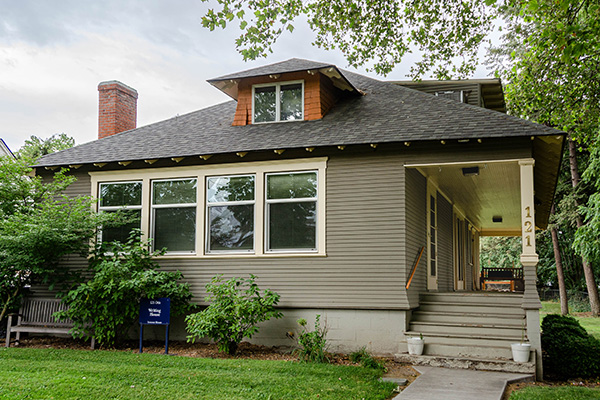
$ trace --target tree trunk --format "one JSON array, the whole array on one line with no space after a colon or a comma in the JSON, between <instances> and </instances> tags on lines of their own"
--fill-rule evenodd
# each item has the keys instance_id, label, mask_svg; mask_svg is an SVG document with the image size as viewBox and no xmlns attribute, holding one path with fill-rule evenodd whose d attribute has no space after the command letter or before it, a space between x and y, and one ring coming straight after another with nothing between
<instances>
[{"instance_id":1,"label":"tree trunk","mask_svg":"<svg viewBox=\"0 0 600 400\"><path fill-rule=\"evenodd\" d=\"M558 235L556 227L552 225L551 229L551 234L554 254L556 267L557 271L557 278L559 289L561 312L562 315L568 315L569 313L567 293L566 289L564 273L558 239ZM555 207L553 203L551 211L551 215L554 214Z\"/></svg>"},{"instance_id":2,"label":"tree trunk","mask_svg":"<svg viewBox=\"0 0 600 400\"><path fill-rule=\"evenodd\" d=\"M591 263L582 256L582 261L591 310L593 317L598 317L600 313L600 301ZM568 139L569 149L569 156L571 175L571 179L573 188L576 188L580 181L580 177L577 164L577 151L575 142L570 138ZM584 225L580 214L577 212L576 223L578 228ZM575 198L575 203L578 208L580 205L576 195Z\"/></svg>"}]
</instances>

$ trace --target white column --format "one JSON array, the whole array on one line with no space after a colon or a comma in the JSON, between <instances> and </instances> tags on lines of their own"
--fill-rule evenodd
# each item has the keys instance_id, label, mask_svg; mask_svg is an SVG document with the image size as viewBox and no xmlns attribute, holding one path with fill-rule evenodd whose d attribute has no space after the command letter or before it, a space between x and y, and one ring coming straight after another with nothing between
<instances>
[{"instance_id":1,"label":"white column","mask_svg":"<svg viewBox=\"0 0 600 400\"><path fill-rule=\"evenodd\" d=\"M524 283L524 290L522 306L525 312L527 332L527 336L532 347L536 352L536 379L542 379L542 353L541 346L539 308L541 310L541 304L537 290L536 284L537 276L537 266L539 259L535 245L535 226L534 203L534 159L519 160L520 165L522 240L522 252L520 260L523 267Z\"/></svg>"}]
</instances>

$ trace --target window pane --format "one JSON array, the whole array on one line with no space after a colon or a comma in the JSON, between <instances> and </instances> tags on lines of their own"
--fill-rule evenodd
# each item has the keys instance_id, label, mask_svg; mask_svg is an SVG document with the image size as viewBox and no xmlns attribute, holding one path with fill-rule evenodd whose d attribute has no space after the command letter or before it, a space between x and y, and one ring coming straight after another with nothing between
<instances>
[{"instance_id":1,"label":"window pane","mask_svg":"<svg viewBox=\"0 0 600 400\"><path fill-rule=\"evenodd\" d=\"M254 122L267 122L276 120L276 95L275 86L271 86L267 87L256 87L254 91Z\"/></svg>"},{"instance_id":2,"label":"window pane","mask_svg":"<svg viewBox=\"0 0 600 400\"><path fill-rule=\"evenodd\" d=\"M153 204L167 204L190 203L196 203L196 193L197 179L189 179L187 180L161 181L153 182Z\"/></svg>"},{"instance_id":3,"label":"window pane","mask_svg":"<svg viewBox=\"0 0 600 400\"><path fill-rule=\"evenodd\" d=\"M282 199L305 198L313 198L317 196L317 172L309 172L307 173L299 173L268 175L267 178L267 199Z\"/></svg>"},{"instance_id":4,"label":"window pane","mask_svg":"<svg viewBox=\"0 0 600 400\"><path fill-rule=\"evenodd\" d=\"M123 243L127 241L132 230L136 228L140 230L141 210L122 210L124 211L119 211L133 216L134 220L128 224L116 227L103 227L101 234L101 241L106 243L109 242L118 241ZM115 211L103 211L106 212L117 212Z\"/></svg>"},{"instance_id":5,"label":"window pane","mask_svg":"<svg viewBox=\"0 0 600 400\"><path fill-rule=\"evenodd\" d=\"M290 249L316 249L316 202L300 202L298 203L273 203L268 205L269 209L269 250Z\"/></svg>"},{"instance_id":6,"label":"window pane","mask_svg":"<svg viewBox=\"0 0 600 400\"><path fill-rule=\"evenodd\" d=\"M153 244L155 249L167 248L168 251L186 251L193 252L195 249L196 213L196 209L191 206L186 208L160 208L154 210L154 233Z\"/></svg>"},{"instance_id":7,"label":"window pane","mask_svg":"<svg viewBox=\"0 0 600 400\"><path fill-rule=\"evenodd\" d=\"M232 177L216 177L208 179L207 200L209 203L235 201L254 200L254 176L236 176Z\"/></svg>"},{"instance_id":8,"label":"window pane","mask_svg":"<svg viewBox=\"0 0 600 400\"><path fill-rule=\"evenodd\" d=\"M302 84L293 84L289 85L284 85L280 86L280 119L281 121L302 119L302 105L303 101L302 96Z\"/></svg>"},{"instance_id":9,"label":"window pane","mask_svg":"<svg viewBox=\"0 0 600 400\"><path fill-rule=\"evenodd\" d=\"M236 205L234 206L217 206L209 207L209 251L220 250L253 250L254 205Z\"/></svg>"},{"instance_id":10,"label":"window pane","mask_svg":"<svg viewBox=\"0 0 600 400\"><path fill-rule=\"evenodd\" d=\"M141 194L142 182L130 182L128 183L118 183L100 184L100 206L118 206L137 205L141 205Z\"/></svg>"},{"instance_id":11,"label":"window pane","mask_svg":"<svg viewBox=\"0 0 600 400\"><path fill-rule=\"evenodd\" d=\"M430 275L432 276L436 276L437 271L436 268L436 262L435 260L431 260L430 265Z\"/></svg>"}]
</instances>

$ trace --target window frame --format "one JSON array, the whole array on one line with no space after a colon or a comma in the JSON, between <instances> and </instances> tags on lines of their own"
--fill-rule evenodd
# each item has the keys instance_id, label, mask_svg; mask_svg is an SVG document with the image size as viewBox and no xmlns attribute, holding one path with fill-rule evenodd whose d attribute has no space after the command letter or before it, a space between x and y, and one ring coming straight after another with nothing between
<instances>
[{"instance_id":1,"label":"window frame","mask_svg":"<svg viewBox=\"0 0 600 400\"><path fill-rule=\"evenodd\" d=\"M96 171L89 171L92 197L98 198L99 183L116 183L131 181L142 182L141 230L143 239L147 239L152 231L150 226L151 212L151 181L156 180L170 180L184 178L198 178L197 192L196 235L196 253L170 253L157 257L161 259L210 259L225 258L230 259L251 258L326 257L326 175L328 156L293 159L211 164L184 166ZM264 242L266 239L264 227L265 215L265 173L305 172L303 171L317 171L318 189L316 232L317 252L265 252ZM255 175L255 214L254 253L207 253L205 247L206 225L206 212L199 207L206 207L205 188L206 177L224 176ZM92 206L97 211L98 202Z\"/></svg>"},{"instance_id":2,"label":"window frame","mask_svg":"<svg viewBox=\"0 0 600 400\"><path fill-rule=\"evenodd\" d=\"M204 254L210 255L217 254L254 254L256 251L256 244L257 240L256 236L257 226L256 214L257 194L257 183L256 174L250 173L245 174L210 175L205 175L204 190L205 195L204 208L205 215L204 232ZM210 216L209 207L228 206L243 205L253 205L253 232L252 249L244 250L233 249L231 250L210 250ZM208 180L211 178L222 178L224 177L250 177L254 178L254 200L248 200L221 202L210 203L207 195L208 191Z\"/></svg>"},{"instance_id":3,"label":"window frame","mask_svg":"<svg viewBox=\"0 0 600 400\"><path fill-rule=\"evenodd\" d=\"M256 84L252 85L252 108L251 112L252 118L252 124L263 124L287 122L292 122L303 121L305 118L305 85L304 80L293 80L291 81L279 82ZM298 119L290 120L281 120L281 100L280 96L281 86L291 85L294 84L301 84L302 88L302 117ZM276 119L272 121L255 122L255 89L264 87L275 87L276 107L275 115Z\"/></svg>"},{"instance_id":4,"label":"window frame","mask_svg":"<svg viewBox=\"0 0 600 400\"><path fill-rule=\"evenodd\" d=\"M318 252L319 238L319 231L318 227L319 223L318 202L320 190L319 185L319 170L293 170L295 171L273 172L266 172L264 178L264 232L264 251L266 254L289 253L313 253ZM315 220L315 248L270 249L270 209L269 204L296 203L303 203L314 202L316 211ZM316 197L305 198L268 199L268 177L271 176L296 174L313 173L313 171L316 175L316 181L317 185L316 190Z\"/></svg>"},{"instance_id":5,"label":"window frame","mask_svg":"<svg viewBox=\"0 0 600 400\"><path fill-rule=\"evenodd\" d=\"M152 241L151 246L153 250L157 250L154 242L155 234L155 223L156 219L155 214L155 209L176 208L190 208L194 207L196 212L196 219L197 221L198 205L198 177L190 177L165 178L157 179L150 179L150 195L149 204L150 222L148 236ZM159 204L154 204L154 182L184 181L187 180L196 180L196 203L181 203ZM196 254L197 248L197 241L195 239L194 241L194 249L190 251L169 251L167 250L165 254ZM194 234L194 239L197 237L198 231L198 227L196 226Z\"/></svg>"},{"instance_id":6,"label":"window frame","mask_svg":"<svg viewBox=\"0 0 600 400\"><path fill-rule=\"evenodd\" d=\"M121 210L140 210L140 230L142 230L141 214L143 213L143 188L144 184L142 179L134 179L130 180L125 180L121 181L117 180L105 181L97 182L95 186L98 194L94 197L98 199L97 206L97 212L109 212ZM140 205L132 205L110 206L101 206L101 185L127 184L129 183L141 183L142 187L140 188L141 194ZM98 230L97 239L99 245L103 242L103 233L102 228Z\"/></svg>"}]
</instances>

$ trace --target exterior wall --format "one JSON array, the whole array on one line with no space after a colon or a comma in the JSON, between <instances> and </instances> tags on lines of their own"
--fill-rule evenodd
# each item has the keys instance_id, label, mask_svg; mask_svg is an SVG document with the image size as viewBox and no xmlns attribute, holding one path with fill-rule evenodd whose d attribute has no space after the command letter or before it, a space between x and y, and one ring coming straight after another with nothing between
<instances>
[{"instance_id":1,"label":"exterior wall","mask_svg":"<svg viewBox=\"0 0 600 400\"><path fill-rule=\"evenodd\" d=\"M438 269L439 273L438 286L438 291L454 291L454 286L453 237L453 213L452 206L445 197L438 193L438 255Z\"/></svg>"},{"instance_id":2,"label":"exterior wall","mask_svg":"<svg viewBox=\"0 0 600 400\"><path fill-rule=\"evenodd\" d=\"M285 82L287 81L304 80L304 120L316 120L321 119L337 100L340 91L333 87L331 81L318 72L312 75L304 71L300 72L282 74L277 78L271 78L268 76L249 78L241 80L238 86L238 102L233 124L235 126L240 126L252 124L252 86L256 84Z\"/></svg>"},{"instance_id":3,"label":"exterior wall","mask_svg":"<svg viewBox=\"0 0 600 400\"><path fill-rule=\"evenodd\" d=\"M404 255L405 257L406 273L408 277L410 273L420 249L427 246L427 183L426 178L414 169L405 169L406 176L405 187L406 196L405 203L406 214L405 218L405 245L406 251ZM419 303L419 293L427 290L427 252L426 248L421 258L410 287L408 290L408 304L409 308L417 307Z\"/></svg>"},{"instance_id":4,"label":"exterior wall","mask_svg":"<svg viewBox=\"0 0 600 400\"><path fill-rule=\"evenodd\" d=\"M295 347L296 342L286 336L286 332L295 332L296 338L300 330L297 320L303 318L307 320L307 326L312 330L314 326L316 314L320 315L321 326L327 326L327 340L329 347L329 351L345 353L356 351L365 346L370 353L381 356L391 356L397 353L402 343L403 333L406 329L408 311L378 310L309 309L300 308L291 310L284 310L284 317L264 322L259 325L260 331L249 342L262 345L275 346L285 349ZM182 318L177 318L172 321L169 337L173 340L186 340L185 324ZM144 326L144 340L164 340L164 327ZM139 337L139 331L131 332L132 337Z\"/></svg>"}]
</instances>

